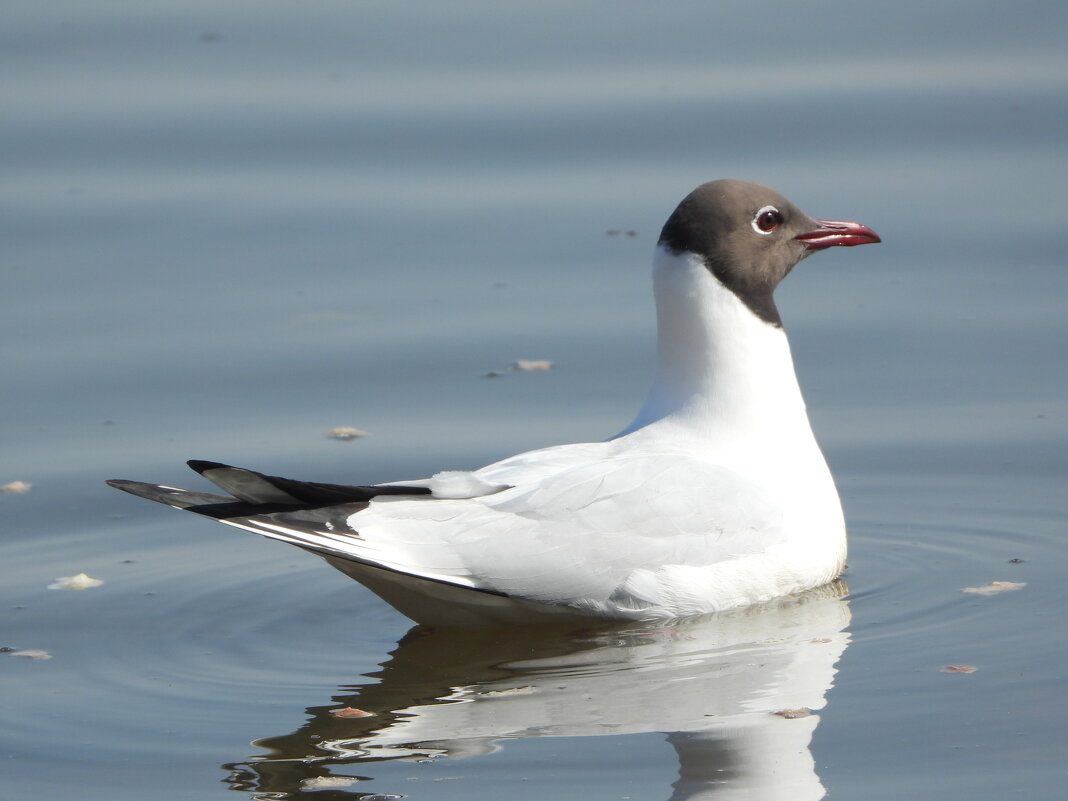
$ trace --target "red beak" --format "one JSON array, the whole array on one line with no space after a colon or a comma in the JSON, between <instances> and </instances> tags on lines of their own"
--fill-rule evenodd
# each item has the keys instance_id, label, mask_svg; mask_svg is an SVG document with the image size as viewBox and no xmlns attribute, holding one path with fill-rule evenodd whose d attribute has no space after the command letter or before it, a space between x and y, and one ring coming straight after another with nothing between
<instances>
[{"instance_id":1,"label":"red beak","mask_svg":"<svg viewBox=\"0 0 1068 801\"><path fill-rule=\"evenodd\" d=\"M808 250L819 250L835 246L853 246L881 242L880 238L873 230L859 223L846 221L816 220L820 227L812 231L800 234L793 238L801 241Z\"/></svg>"}]
</instances>

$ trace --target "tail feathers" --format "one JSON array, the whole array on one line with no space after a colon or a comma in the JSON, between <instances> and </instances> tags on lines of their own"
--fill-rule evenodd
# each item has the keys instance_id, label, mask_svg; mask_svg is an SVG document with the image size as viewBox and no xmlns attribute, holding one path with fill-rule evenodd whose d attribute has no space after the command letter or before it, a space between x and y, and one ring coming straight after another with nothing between
<instances>
[{"instance_id":1,"label":"tail feathers","mask_svg":"<svg viewBox=\"0 0 1068 801\"><path fill-rule=\"evenodd\" d=\"M345 569L344 562L358 563L368 567L435 583L448 584L491 594L501 594L476 587L470 577L461 573L436 571L410 567L398 561L382 548L364 540L348 523L350 516L366 508L367 501L335 504L307 503L250 502L233 497L127 480L108 480L107 485L140 497L211 518L228 525L254 532L271 539L288 543L328 558L335 567L351 574L356 568ZM340 488L375 490L379 487L363 488ZM403 488L409 495L411 488Z\"/></svg>"},{"instance_id":2,"label":"tail feathers","mask_svg":"<svg viewBox=\"0 0 1068 801\"><path fill-rule=\"evenodd\" d=\"M321 506L368 501L377 496L386 495L427 495L431 492L430 488L386 485L376 486L352 486L300 481L265 474L216 462L200 460L192 460L187 463L191 468L239 500L252 504L271 504L309 506Z\"/></svg>"},{"instance_id":3,"label":"tail feathers","mask_svg":"<svg viewBox=\"0 0 1068 801\"><path fill-rule=\"evenodd\" d=\"M273 539L278 539L323 554L352 559L354 547L360 544L358 534L346 525L347 517L367 507L367 502L360 502L327 506L285 503L250 503L233 497L127 480L108 480L108 485L136 496L211 518L223 523L255 532Z\"/></svg>"},{"instance_id":4,"label":"tail feathers","mask_svg":"<svg viewBox=\"0 0 1068 801\"><path fill-rule=\"evenodd\" d=\"M107 480L108 485L136 496L177 508L194 512L219 520L233 517L306 508L310 505L251 503L239 500L234 497L127 480Z\"/></svg>"}]
</instances>

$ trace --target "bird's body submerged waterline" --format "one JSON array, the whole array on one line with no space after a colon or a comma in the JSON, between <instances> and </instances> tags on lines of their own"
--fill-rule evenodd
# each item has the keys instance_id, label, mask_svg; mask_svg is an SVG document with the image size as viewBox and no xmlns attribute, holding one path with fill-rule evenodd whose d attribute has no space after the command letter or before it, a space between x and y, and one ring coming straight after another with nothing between
<instances>
[{"instance_id":1,"label":"bird's body submerged waterline","mask_svg":"<svg viewBox=\"0 0 1068 801\"><path fill-rule=\"evenodd\" d=\"M756 603L824 584L840 575L846 554L845 528L837 491L809 424L786 339L771 294L778 282L809 252L827 247L880 241L871 230L853 223L824 223L806 216L775 192L752 184L721 180L701 186L687 197L665 225L653 267L658 321L658 366L653 386L634 421L612 440L552 447L513 456L470 473L446 473L427 479L363 488L293 482L215 463L195 462L192 466L231 495L217 496L128 481L111 482L119 488L316 552L417 622L439 625L513 624L585 617L645 619L701 614Z\"/></svg>"}]
</instances>

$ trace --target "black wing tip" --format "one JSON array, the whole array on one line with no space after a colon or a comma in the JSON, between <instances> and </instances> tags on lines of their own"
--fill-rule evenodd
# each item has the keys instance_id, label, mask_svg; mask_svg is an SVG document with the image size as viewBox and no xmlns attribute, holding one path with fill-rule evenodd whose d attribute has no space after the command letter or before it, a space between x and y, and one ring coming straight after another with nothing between
<instances>
[{"instance_id":1,"label":"black wing tip","mask_svg":"<svg viewBox=\"0 0 1068 801\"><path fill-rule=\"evenodd\" d=\"M112 479L105 482L108 486L128 493L134 496L151 500L173 506L167 499L175 494L174 488L144 482L121 479ZM179 495L182 490L178 490Z\"/></svg>"},{"instance_id":2,"label":"black wing tip","mask_svg":"<svg viewBox=\"0 0 1068 801\"><path fill-rule=\"evenodd\" d=\"M226 481L221 479L221 475L230 475L232 471L257 477L275 489L290 496L292 500L279 501L274 498L267 499L266 504L271 507L280 506L314 508L353 503L365 503L378 496L428 496L432 494L430 487L389 485L359 486L341 485L295 480L269 475L219 462L193 459L186 462L190 468L227 492L232 492ZM114 479L107 481L108 485L137 496L159 500L158 493L174 489L136 481ZM208 474L217 470L226 472L214 477ZM254 504L256 499L246 499L245 503ZM176 505L166 500L167 505Z\"/></svg>"},{"instance_id":3,"label":"black wing tip","mask_svg":"<svg viewBox=\"0 0 1068 801\"><path fill-rule=\"evenodd\" d=\"M105 481L106 484L111 487L116 489L136 494L136 488L144 485L144 482L122 479L110 479Z\"/></svg>"},{"instance_id":4,"label":"black wing tip","mask_svg":"<svg viewBox=\"0 0 1068 801\"><path fill-rule=\"evenodd\" d=\"M199 474L203 475L203 473L209 470L223 468L233 469L232 466L223 463L205 460L195 460L187 460L187 465L193 470Z\"/></svg>"}]
</instances>

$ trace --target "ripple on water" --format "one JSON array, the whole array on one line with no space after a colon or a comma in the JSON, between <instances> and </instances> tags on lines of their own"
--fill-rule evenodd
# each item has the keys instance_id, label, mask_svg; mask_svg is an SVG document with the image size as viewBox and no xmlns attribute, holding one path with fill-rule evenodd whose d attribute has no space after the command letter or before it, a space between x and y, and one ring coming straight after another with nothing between
<instances>
[{"instance_id":1,"label":"ripple on water","mask_svg":"<svg viewBox=\"0 0 1068 801\"><path fill-rule=\"evenodd\" d=\"M91 739L140 748L139 735L158 728L161 714L171 721L167 728L192 733L195 721L215 720L218 709L238 707L243 715L303 690L332 686L373 670L408 624L371 595L312 556L250 538L200 535L180 523L148 527L122 526L18 544L4 549L5 563L14 579L3 591L6 623L2 646L46 649L54 658L32 665L6 660L7 678L38 690L12 699L22 745L47 751L55 734L55 721L41 716L31 698L68 695L70 687L86 688L62 703L63 715L94 720ZM46 589L55 576L69 574L73 566L105 581L101 586L78 592Z\"/></svg>"},{"instance_id":2,"label":"ripple on water","mask_svg":"<svg viewBox=\"0 0 1068 801\"><path fill-rule=\"evenodd\" d=\"M1012 638L1034 637L1034 608L1043 606L1045 561L1040 556L1062 548L1041 526L1028 527L1024 513L1014 520L1021 528L903 522L898 524L855 522L851 528L851 553L847 577L853 591L854 635L867 651L866 669L877 672L926 671L961 661L991 664L1002 660ZM986 585L995 580L1026 583L1020 591L987 596L963 592L963 588Z\"/></svg>"},{"instance_id":3,"label":"ripple on water","mask_svg":"<svg viewBox=\"0 0 1068 801\"><path fill-rule=\"evenodd\" d=\"M376 672L409 624L375 597L310 555L226 531L200 533L182 518L148 526L126 523L93 533L4 547L9 569L16 578L20 621L6 644L47 649L56 657L46 662L10 664L15 681L44 681L59 696L72 686L86 688L59 713L94 721L91 731L79 736L78 748L113 752L117 746L132 754L157 751L160 715L185 747L217 748L239 759L244 750L233 745L294 726L306 709L317 708L350 687L377 683L365 675ZM936 672L945 664L979 664L978 681L987 681L995 654L973 647L997 639L1002 647L1019 614L1035 607L1032 592L1043 583L1037 573L1049 569L1038 555L1061 547L1041 526L995 527L902 522L894 525L861 521L852 525L850 570L854 636L860 644L844 661L863 658L866 678L882 670L931 672L931 682L954 680ZM55 747L56 720L36 715L15 705L23 747L44 752ZM78 593L45 590L51 579L79 569L104 579L105 585ZM960 589L996 580L1027 581L1025 591L987 598L963 593ZM551 669L568 681L585 679L591 668L582 660ZM622 631L596 634L632 646L650 633ZM204 721L212 721L212 732L202 733Z\"/></svg>"},{"instance_id":4,"label":"ripple on water","mask_svg":"<svg viewBox=\"0 0 1068 801\"><path fill-rule=\"evenodd\" d=\"M133 659L156 676L165 676L171 692L194 697L255 697L283 686L289 691L323 685L376 666L365 654L378 654L408 628L408 622L376 600L367 590L337 574L317 559L299 553L278 555L276 548L266 548L270 555L251 564L215 566L169 577L152 595L141 598L139 620L132 622L141 636L124 640L115 657ZM146 639L153 646L146 652Z\"/></svg>"}]
</instances>

